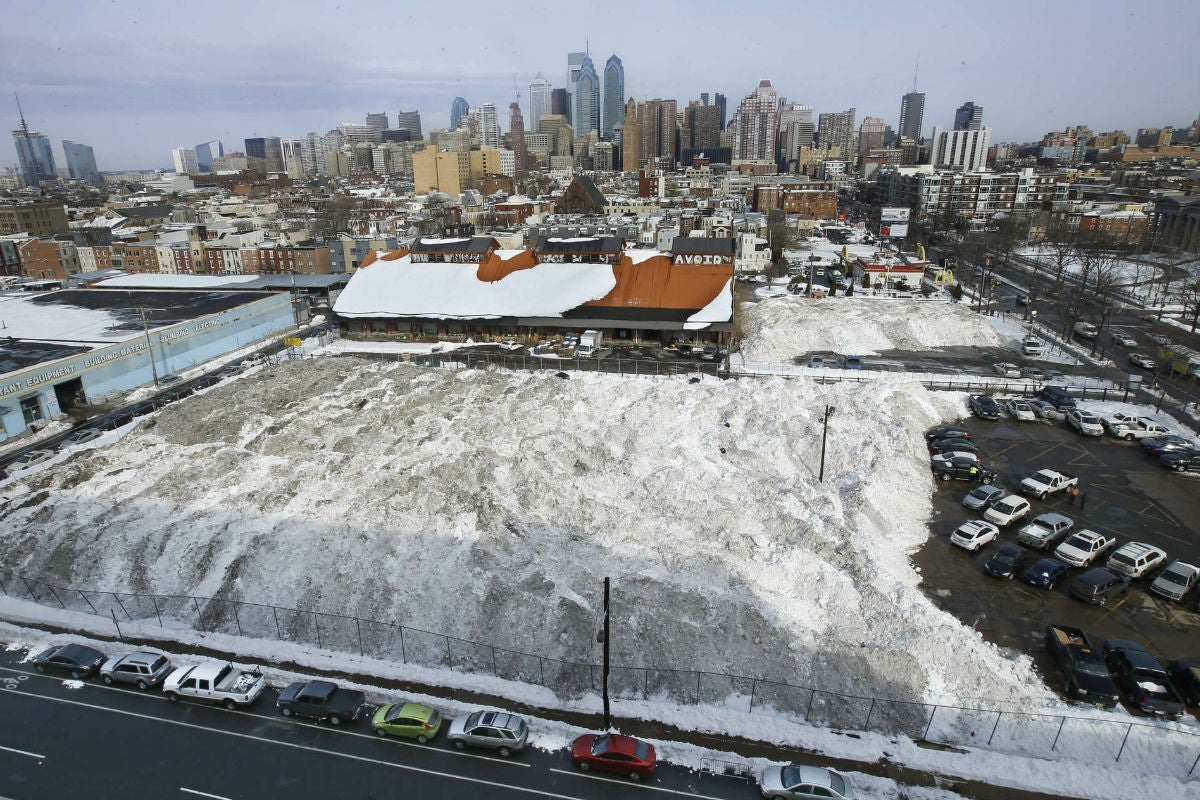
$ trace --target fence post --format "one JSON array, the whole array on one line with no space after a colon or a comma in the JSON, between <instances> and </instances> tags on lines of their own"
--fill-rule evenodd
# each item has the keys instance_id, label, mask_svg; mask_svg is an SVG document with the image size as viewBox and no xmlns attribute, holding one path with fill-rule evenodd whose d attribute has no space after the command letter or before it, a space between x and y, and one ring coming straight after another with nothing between
<instances>
[{"instance_id":1,"label":"fence post","mask_svg":"<svg viewBox=\"0 0 1200 800\"><path fill-rule=\"evenodd\" d=\"M998 728L998 725L1002 717L1003 713L998 711L996 721L994 724L988 740L988 745L990 746L994 737L995 733ZM1062 726L1060 725L1059 733L1061 734ZM1055 742L1056 744L1058 738L1056 734ZM1052 749L1053 751L1053 744Z\"/></svg>"},{"instance_id":2,"label":"fence post","mask_svg":"<svg viewBox=\"0 0 1200 800\"><path fill-rule=\"evenodd\" d=\"M863 726L863 730L868 730L871 717L876 704L876 700L872 699L868 714Z\"/></svg>"},{"instance_id":3,"label":"fence post","mask_svg":"<svg viewBox=\"0 0 1200 800\"><path fill-rule=\"evenodd\" d=\"M198 619L198 626L201 631L205 630L201 611L198 604L198 600L194 595L192 598L193 600Z\"/></svg>"},{"instance_id":4,"label":"fence post","mask_svg":"<svg viewBox=\"0 0 1200 800\"><path fill-rule=\"evenodd\" d=\"M75 590L85 601L89 606L94 614L99 614L95 607L87 598L81 590Z\"/></svg>"},{"instance_id":5,"label":"fence post","mask_svg":"<svg viewBox=\"0 0 1200 800\"><path fill-rule=\"evenodd\" d=\"M544 686L545 685L544 666L544 659L538 656L540 684Z\"/></svg>"},{"instance_id":6,"label":"fence post","mask_svg":"<svg viewBox=\"0 0 1200 800\"><path fill-rule=\"evenodd\" d=\"M113 598L122 609L128 619L131 620L132 618L128 611L121 601L119 595L115 593L112 593Z\"/></svg>"},{"instance_id":7,"label":"fence post","mask_svg":"<svg viewBox=\"0 0 1200 800\"><path fill-rule=\"evenodd\" d=\"M319 619L316 611L313 612L314 623L314 627L316 635L317 640L318 648L322 648L323 646L321 641L321 637L319 627Z\"/></svg>"},{"instance_id":8,"label":"fence post","mask_svg":"<svg viewBox=\"0 0 1200 800\"><path fill-rule=\"evenodd\" d=\"M698 704L700 702L701 682L701 678L703 673L701 671L697 671L697 675L696 698L695 702Z\"/></svg>"},{"instance_id":9,"label":"fence post","mask_svg":"<svg viewBox=\"0 0 1200 800\"><path fill-rule=\"evenodd\" d=\"M363 641L361 627L361 622L359 618L355 617L356 625L358 636L358 641L360 653L360 657L363 657L364 655Z\"/></svg>"},{"instance_id":10,"label":"fence post","mask_svg":"<svg viewBox=\"0 0 1200 800\"><path fill-rule=\"evenodd\" d=\"M811 713L811 708L815 700L816 689L810 689L810 699L807 705L805 715L805 720L807 720Z\"/></svg>"},{"instance_id":11,"label":"fence post","mask_svg":"<svg viewBox=\"0 0 1200 800\"><path fill-rule=\"evenodd\" d=\"M1189 774L1189 778L1195 770L1197 765L1200 764L1200 753L1197 757L1193 763L1192 767L1189 771L1188 776Z\"/></svg>"},{"instance_id":12,"label":"fence post","mask_svg":"<svg viewBox=\"0 0 1200 800\"><path fill-rule=\"evenodd\" d=\"M453 670L453 664L451 648L450 642L450 638L446 636L443 636L446 645L448 666Z\"/></svg>"},{"instance_id":13,"label":"fence post","mask_svg":"<svg viewBox=\"0 0 1200 800\"><path fill-rule=\"evenodd\" d=\"M499 677L498 673L498 669L496 657L495 647L491 645L491 652L493 664L493 676Z\"/></svg>"},{"instance_id":14,"label":"fence post","mask_svg":"<svg viewBox=\"0 0 1200 800\"><path fill-rule=\"evenodd\" d=\"M0 589L5 595L9 595L6 584L4 582L4 576L0 573Z\"/></svg>"},{"instance_id":15,"label":"fence post","mask_svg":"<svg viewBox=\"0 0 1200 800\"><path fill-rule=\"evenodd\" d=\"M1118 762L1122 754L1132 729L1132 723L1127 723L1127 730L1120 749L1115 759L1116 762Z\"/></svg>"},{"instance_id":16,"label":"fence post","mask_svg":"<svg viewBox=\"0 0 1200 800\"><path fill-rule=\"evenodd\" d=\"M644 668L643 670L644 680L643 699L648 699L648 685L649 669Z\"/></svg>"},{"instance_id":17,"label":"fence post","mask_svg":"<svg viewBox=\"0 0 1200 800\"><path fill-rule=\"evenodd\" d=\"M279 624L277 610L276 606L271 606L273 613L273 615L277 630L277 639L282 640L281 628Z\"/></svg>"},{"instance_id":18,"label":"fence post","mask_svg":"<svg viewBox=\"0 0 1200 800\"><path fill-rule=\"evenodd\" d=\"M156 595L151 594L150 596L154 605L159 627L163 627L160 609L159 608Z\"/></svg>"},{"instance_id":19,"label":"fence post","mask_svg":"<svg viewBox=\"0 0 1200 800\"><path fill-rule=\"evenodd\" d=\"M931 728L939 706L934 705L930 717L929 721L922 737L922 741L927 740L929 732Z\"/></svg>"},{"instance_id":20,"label":"fence post","mask_svg":"<svg viewBox=\"0 0 1200 800\"><path fill-rule=\"evenodd\" d=\"M53 586L49 584L46 584L47 588L54 597L60 604L63 609L66 609L65 603L61 599L54 590Z\"/></svg>"},{"instance_id":21,"label":"fence post","mask_svg":"<svg viewBox=\"0 0 1200 800\"><path fill-rule=\"evenodd\" d=\"M238 613L238 607L240 603L235 601L232 604L235 617L235 623L238 629L239 636L244 636L242 628L240 624L240 616Z\"/></svg>"},{"instance_id":22,"label":"fence post","mask_svg":"<svg viewBox=\"0 0 1200 800\"><path fill-rule=\"evenodd\" d=\"M406 652L404 638L404 626L398 626L400 642L402 654L402 663L407 663Z\"/></svg>"},{"instance_id":23,"label":"fence post","mask_svg":"<svg viewBox=\"0 0 1200 800\"><path fill-rule=\"evenodd\" d=\"M748 713L752 713L753 709L756 691L757 680L752 678L752 683Z\"/></svg>"},{"instance_id":24,"label":"fence post","mask_svg":"<svg viewBox=\"0 0 1200 800\"><path fill-rule=\"evenodd\" d=\"M25 586L31 598L36 602L40 602L36 594L32 589L30 585L26 579L21 575L20 579Z\"/></svg>"},{"instance_id":25,"label":"fence post","mask_svg":"<svg viewBox=\"0 0 1200 800\"><path fill-rule=\"evenodd\" d=\"M1065 725L1066 718L1064 715L1061 719L1059 728L1057 732L1051 748L1052 752L1055 751L1057 742ZM1117 759L1119 761L1119 753ZM1126 735L1128 737L1128 730ZM990 745L990 738L989 743Z\"/></svg>"}]
</instances>

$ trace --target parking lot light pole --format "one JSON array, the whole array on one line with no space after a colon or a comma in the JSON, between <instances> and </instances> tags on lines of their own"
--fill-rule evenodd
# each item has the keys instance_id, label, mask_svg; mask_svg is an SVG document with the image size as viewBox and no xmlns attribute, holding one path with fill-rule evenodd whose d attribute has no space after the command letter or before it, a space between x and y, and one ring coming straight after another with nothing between
<instances>
[{"instance_id":1,"label":"parking lot light pole","mask_svg":"<svg viewBox=\"0 0 1200 800\"><path fill-rule=\"evenodd\" d=\"M824 414L822 418L823 428L819 475L819 482L823 482L825 465L828 425L829 419L836 409L830 405L826 405Z\"/></svg>"},{"instance_id":2,"label":"parking lot light pole","mask_svg":"<svg viewBox=\"0 0 1200 800\"><path fill-rule=\"evenodd\" d=\"M145 308L139 306L140 315L147 346L150 364L152 371L153 381L156 388L159 383L159 379L155 363L151 338L149 334L145 312Z\"/></svg>"},{"instance_id":3,"label":"parking lot light pole","mask_svg":"<svg viewBox=\"0 0 1200 800\"><path fill-rule=\"evenodd\" d=\"M609 690L610 656L610 591L611 579L607 575L604 579L604 597L603 601L604 617L603 629L598 633L597 638L603 645L602 693L603 699L604 730L609 730L611 724Z\"/></svg>"}]
</instances>

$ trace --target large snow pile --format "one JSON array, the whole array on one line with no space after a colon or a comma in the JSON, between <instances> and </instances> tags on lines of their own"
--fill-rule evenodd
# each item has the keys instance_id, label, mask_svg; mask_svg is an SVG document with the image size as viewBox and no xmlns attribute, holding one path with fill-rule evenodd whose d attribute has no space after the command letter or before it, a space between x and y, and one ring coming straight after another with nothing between
<instances>
[{"instance_id":1,"label":"large snow pile","mask_svg":"<svg viewBox=\"0 0 1200 800\"><path fill-rule=\"evenodd\" d=\"M119 442L9 485L0 505L0 550L5 566L77 587L225 597L386 620L539 654L595 662L603 576L614 577L614 662L760 676L860 695L1038 706L1050 698L1023 657L1011 659L925 599L907 555L926 539L932 487L921 430L960 411L957 397L937 396L901 379L823 387L804 381L631 380L605 376L433 370L343 357L285 363L169 407ZM823 410L833 404L825 483L817 483Z\"/></svg>"},{"instance_id":2,"label":"large snow pile","mask_svg":"<svg viewBox=\"0 0 1200 800\"><path fill-rule=\"evenodd\" d=\"M920 351L932 348L956 346L996 347L1005 345L1004 338L981 317L962 304L914 300L879 301L874 299L832 298L817 300L801 297L786 297L754 304L745 303L740 307L744 334L742 351L747 361L766 363L789 362L794 356L810 352L833 352L858 355L875 355L888 350Z\"/></svg>"}]
</instances>

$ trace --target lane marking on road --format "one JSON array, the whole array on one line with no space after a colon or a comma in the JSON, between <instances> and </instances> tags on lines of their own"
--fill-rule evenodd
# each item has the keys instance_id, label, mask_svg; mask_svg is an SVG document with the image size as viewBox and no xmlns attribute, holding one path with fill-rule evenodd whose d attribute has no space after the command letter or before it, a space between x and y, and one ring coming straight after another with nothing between
<instances>
[{"instance_id":1,"label":"lane marking on road","mask_svg":"<svg viewBox=\"0 0 1200 800\"><path fill-rule=\"evenodd\" d=\"M1098 625L1123 605L1130 597L1129 591L1125 591L1120 601L1109 607L1105 614L1102 615L1094 624Z\"/></svg>"},{"instance_id":2,"label":"lane marking on road","mask_svg":"<svg viewBox=\"0 0 1200 800\"><path fill-rule=\"evenodd\" d=\"M472 758L493 763L525 768L532 767L529 763L498 756L491 756L454 749L445 750L404 740L396 737L378 737L374 733L368 734L333 727L325 728L313 723L314 727L331 733L371 740L380 739L398 746L422 750L431 750L459 757ZM100 683L88 683L89 688L115 693L122 696L139 697L158 702L169 702L165 695L139 692L135 694L126 689L117 686ZM216 712L245 716L251 716L270 722L288 719L283 717L271 717L256 715L241 709L226 709L222 706L199 702L181 701L184 705L206 707ZM12 667L0 667L0 672L16 672L19 676L16 680L25 680L29 677L39 677L61 684L61 679L42 673L27 673ZM294 725L306 725L306 720L295 720ZM0 679L0 687L8 679Z\"/></svg>"},{"instance_id":3,"label":"lane marking on road","mask_svg":"<svg viewBox=\"0 0 1200 800\"><path fill-rule=\"evenodd\" d=\"M8 747L0 746L0 750L12 753L26 756L42 760L46 760L46 756L30 752Z\"/></svg>"},{"instance_id":4,"label":"lane marking on road","mask_svg":"<svg viewBox=\"0 0 1200 800\"><path fill-rule=\"evenodd\" d=\"M469 783L505 789L542 798L553 798L557 800L587 800L578 796L554 793L541 789L531 788L409 765L396 763L334 750L323 749L315 746L277 740L249 734L206 727L198 724L163 718L126 710L94 705L79 701L37 694L24 694L22 697L67 705L195 730L307 752L315 753L353 761ZM701 800L723 800L718 798L693 795ZM659 789L677 794L688 794L673 790ZM498 763L514 763L506 761Z\"/></svg>"},{"instance_id":5,"label":"lane marking on road","mask_svg":"<svg viewBox=\"0 0 1200 800\"><path fill-rule=\"evenodd\" d=\"M723 800L720 798L690 792L662 787L631 781L620 782L620 779L609 778L577 770L566 770L552 767L549 772L573 776L604 783L613 786L621 786L627 788L634 788L689 797L699 800Z\"/></svg>"},{"instance_id":6,"label":"lane marking on road","mask_svg":"<svg viewBox=\"0 0 1200 800\"><path fill-rule=\"evenodd\" d=\"M231 798L219 795L209 793L184 787L179 787L179 790L184 793L206 798L210 798L213 800L231 800Z\"/></svg>"}]
</instances>

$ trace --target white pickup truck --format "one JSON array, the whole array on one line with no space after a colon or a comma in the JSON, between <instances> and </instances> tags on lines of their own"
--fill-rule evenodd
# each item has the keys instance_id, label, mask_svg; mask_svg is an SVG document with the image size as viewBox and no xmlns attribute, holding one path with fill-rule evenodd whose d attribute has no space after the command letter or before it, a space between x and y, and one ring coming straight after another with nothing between
<instances>
[{"instance_id":1,"label":"white pickup truck","mask_svg":"<svg viewBox=\"0 0 1200 800\"><path fill-rule=\"evenodd\" d=\"M1116 417L1102 420L1105 426L1114 437L1129 441L1166 436L1171 434L1166 427L1150 418L1146 417L1119 420Z\"/></svg>"},{"instance_id":2,"label":"white pickup truck","mask_svg":"<svg viewBox=\"0 0 1200 800\"><path fill-rule=\"evenodd\" d=\"M265 678L261 672L240 670L227 663L223 664L213 662L194 666L182 666L167 676L163 684L163 691L168 700L175 702L182 698L202 701L222 705L228 709L252 704L262 693L266 685Z\"/></svg>"},{"instance_id":3,"label":"white pickup truck","mask_svg":"<svg viewBox=\"0 0 1200 800\"><path fill-rule=\"evenodd\" d=\"M1048 469L1044 469L1036 472L1021 481L1020 488L1021 492L1044 500L1048 495L1063 491L1072 486L1078 485L1078 477Z\"/></svg>"}]
</instances>

